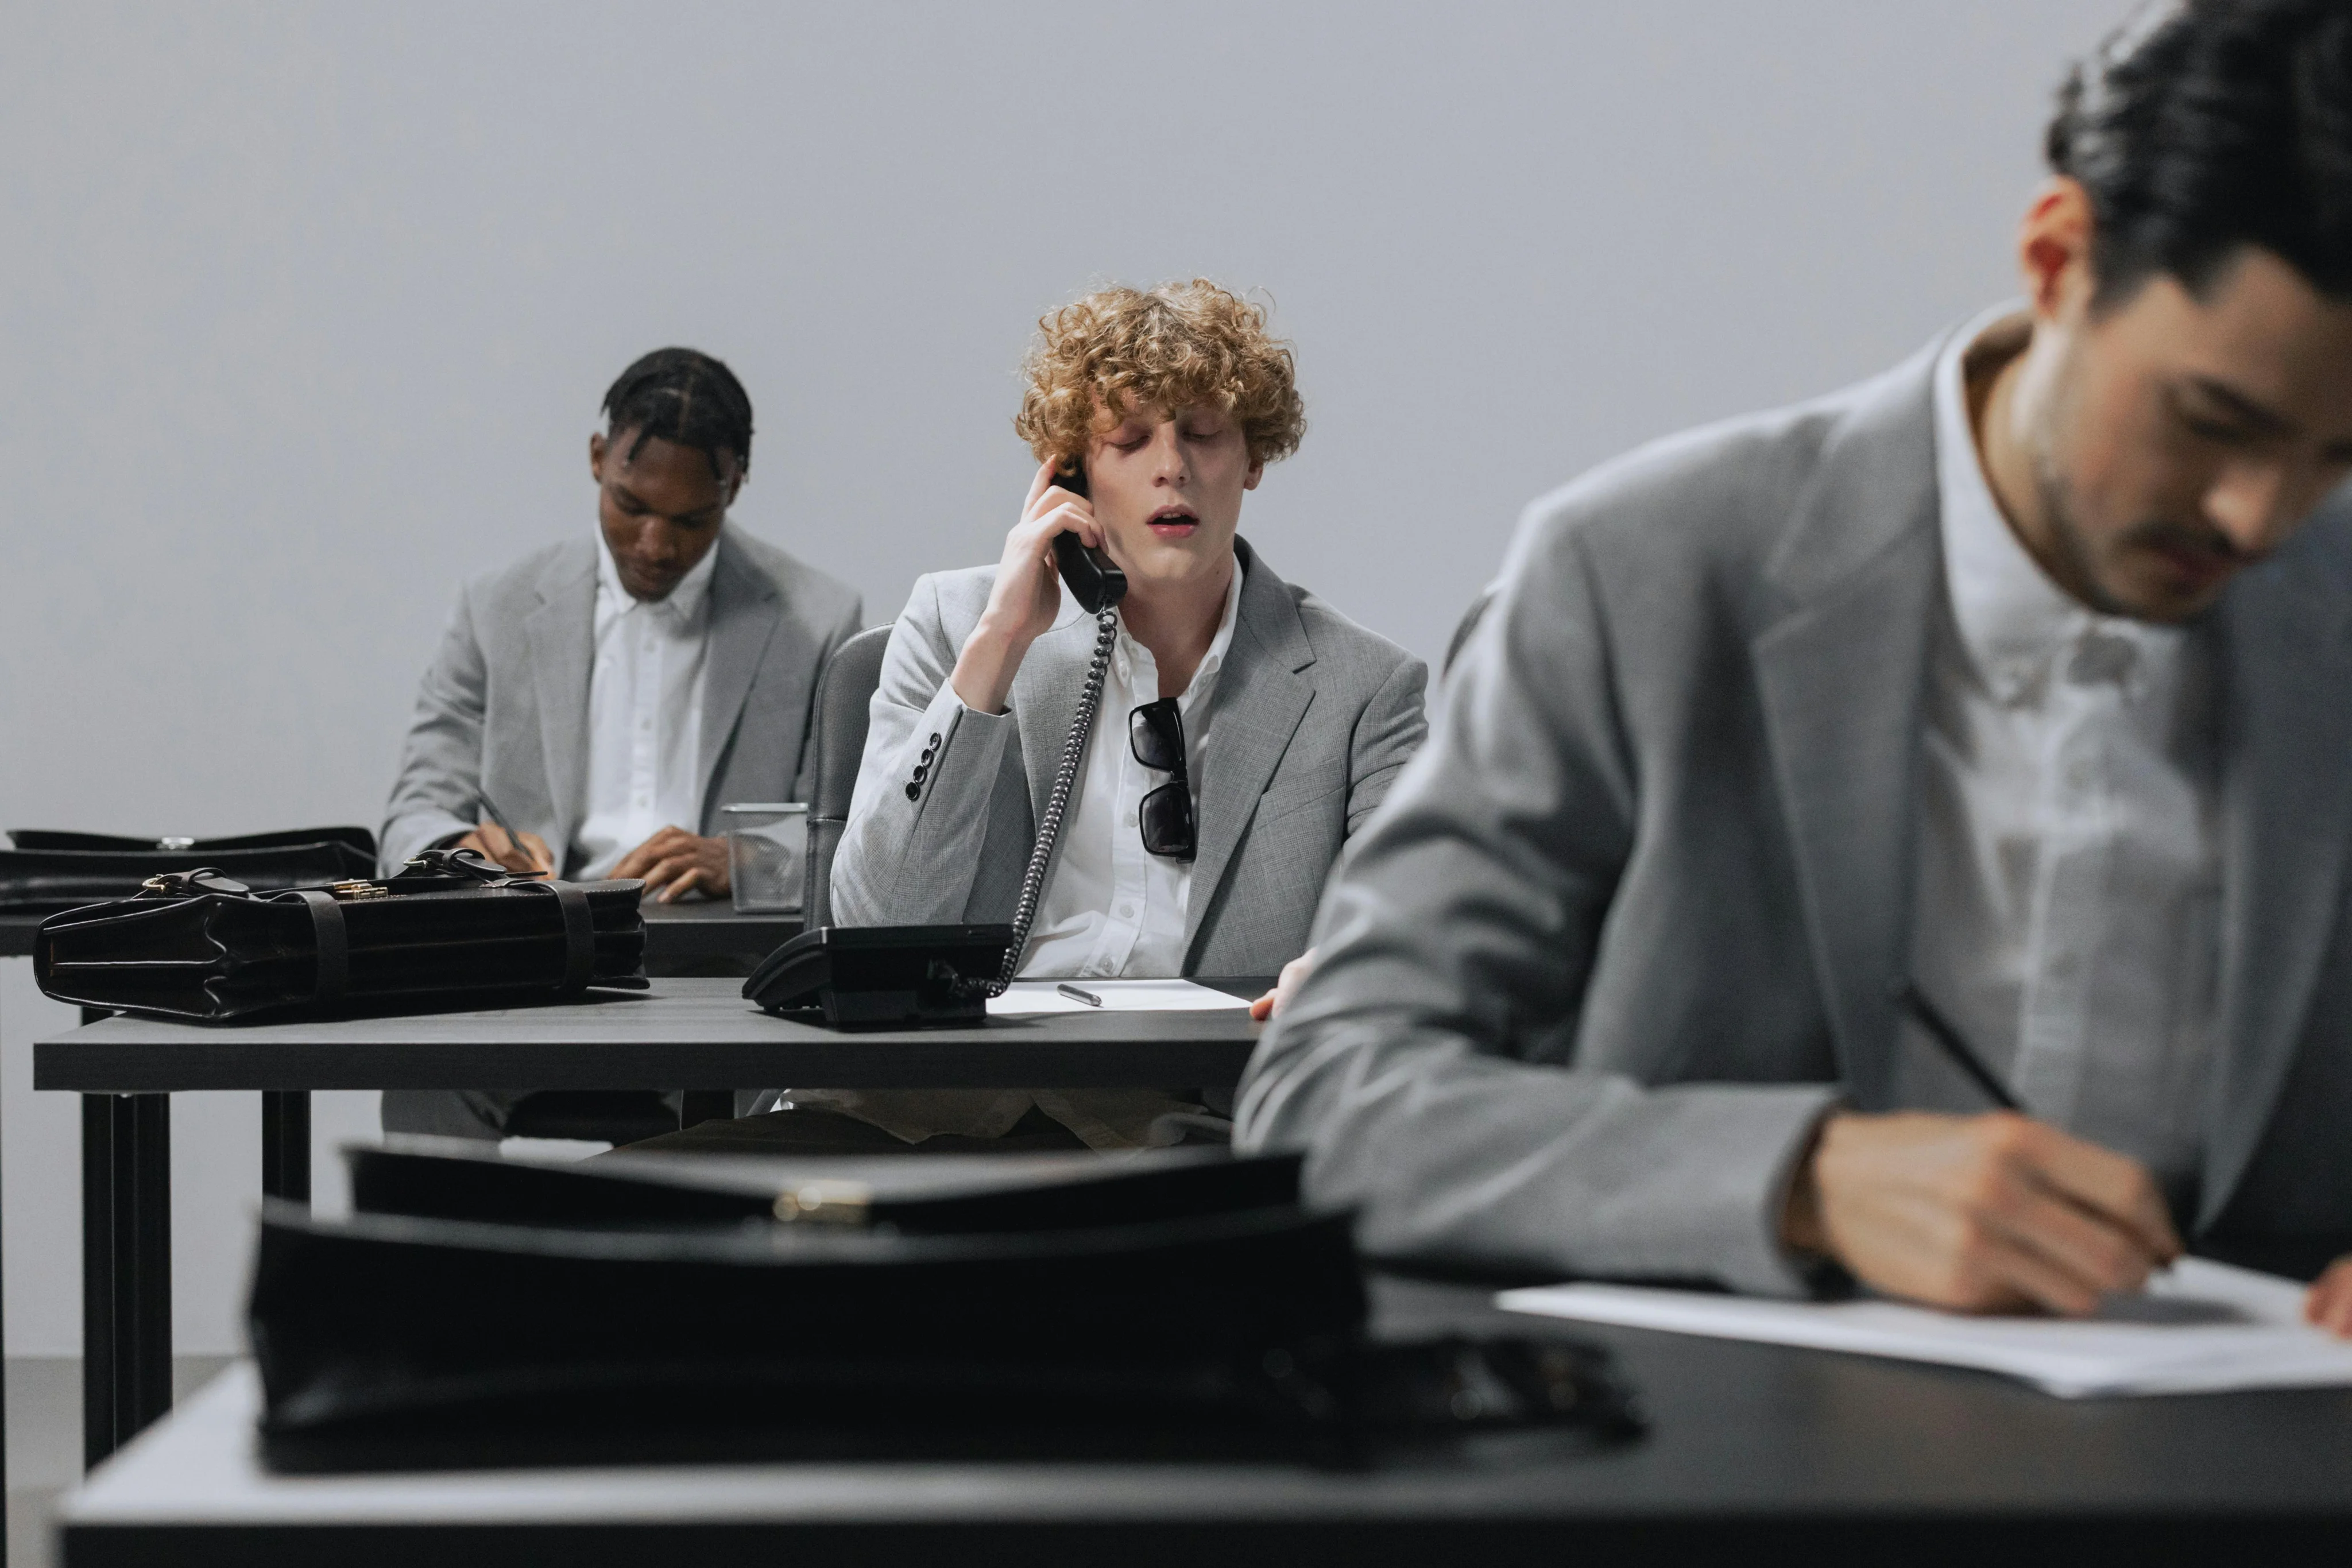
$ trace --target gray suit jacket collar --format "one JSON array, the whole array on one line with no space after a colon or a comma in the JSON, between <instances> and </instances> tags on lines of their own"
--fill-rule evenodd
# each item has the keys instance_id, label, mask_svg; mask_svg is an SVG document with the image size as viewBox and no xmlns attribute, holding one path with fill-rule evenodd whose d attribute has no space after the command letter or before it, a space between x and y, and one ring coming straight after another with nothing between
<instances>
[{"instance_id":1,"label":"gray suit jacket collar","mask_svg":"<svg viewBox=\"0 0 2352 1568\"><path fill-rule=\"evenodd\" d=\"M774 580L747 559L729 526L722 533L710 589L704 698L698 760L704 822L697 831L708 832L722 760L733 738L760 665L782 619L781 597Z\"/></svg>"},{"instance_id":2,"label":"gray suit jacket collar","mask_svg":"<svg viewBox=\"0 0 2352 1568\"><path fill-rule=\"evenodd\" d=\"M1775 770L1795 856L1811 945L1844 1079L1864 1108L1886 1103L1896 1021L1891 988L1907 966L1917 759L1928 643L1941 573L1930 388L1939 343L1867 386L1831 435L1821 464L1765 570L1767 627L1751 645Z\"/></svg>"},{"instance_id":3,"label":"gray suit jacket collar","mask_svg":"<svg viewBox=\"0 0 2352 1568\"><path fill-rule=\"evenodd\" d=\"M556 831L549 844L561 861L579 826L586 791L589 690L593 661L593 613L599 543L592 538L576 540L551 558L535 586L539 602L525 617L539 715L541 754Z\"/></svg>"},{"instance_id":4,"label":"gray suit jacket collar","mask_svg":"<svg viewBox=\"0 0 2352 1568\"><path fill-rule=\"evenodd\" d=\"M576 540L553 557L535 585L539 601L526 618L541 722L541 738L550 799L556 807L559 856L579 827L576 812L585 799L589 745L588 704L593 664L598 540ZM761 658L782 616L774 581L746 559L730 524L721 532L709 589L704 702L698 767L706 797L716 782L720 760L733 737ZM707 797L701 803L706 829L711 803Z\"/></svg>"},{"instance_id":5,"label":"gray suit jacket collar","mask_svg":"<svg viewBox=\"0 0 2352 1568\"><path fill-rule=\"evenodd\" d=\"M1264 791L1313 696L1313 683L1300 675L1317 658L1290 590L1239 538L1234 547L1244 570L1234 634L1213 698L1214 752L1199 784L1200 841L1188 901L1187 947L1190 952ZM1041 821L1072 716L1076 711L1096 641L1096 622L1082 614L1035 640L1015 678L1013 695L1034 823ZM1123 733L1124 715L1097 715L1106 734Z\"/></svg>"},{"instance_id":6,"label":"gray suit jacket collar","mask_svg":"<svg viewBox=\"0 0 2352 1568\"><path fill-rule=\"evenodd\" d=\"M1836 431L1764 575L1773 601L1752 646L1774 765L1798 868L1810 942L1845 1081L1861 1107L1886 1104L1897 1019L1890 988L1908 967L1919 750L1930 631L1943 589L1930 382L1940 342L1862 391ZM2222 665L2223 963L2199 1225L2215 1222L2253 1155L2303 1035L2323 955L2339 917L2352 794L2352 728L2351 580L2336 555L2293 548L2232 583L2217 612Z\"/></svg>"}]
</instances>

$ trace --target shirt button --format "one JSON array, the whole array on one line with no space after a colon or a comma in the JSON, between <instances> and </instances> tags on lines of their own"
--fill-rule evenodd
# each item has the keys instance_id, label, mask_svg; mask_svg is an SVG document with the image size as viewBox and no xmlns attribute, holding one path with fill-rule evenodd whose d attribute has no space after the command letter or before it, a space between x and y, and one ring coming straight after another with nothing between
<instances>
[{"instance_id":1,"label":"shirt button","mask_svg":"<svg viewBox=\"0 0 2352 1568\"><path fill-rule=\"evenodd\" d=\"M1121 904L1118 910L1118 918L1128 919L1132 917L1133 911L1130 905Z\"/></svg>"},{"instance_id":2,"label":"shirt button","mask_svg":"<svg viewBox=\"0 0 2352 1568\"><path fill-rule=\"evenodd\" d=\"M1129 811L1125 816L1124 822L1126 826L1134 827L1139 825L1139 817L1137 812Z\"/></svg>"}]
</instances>

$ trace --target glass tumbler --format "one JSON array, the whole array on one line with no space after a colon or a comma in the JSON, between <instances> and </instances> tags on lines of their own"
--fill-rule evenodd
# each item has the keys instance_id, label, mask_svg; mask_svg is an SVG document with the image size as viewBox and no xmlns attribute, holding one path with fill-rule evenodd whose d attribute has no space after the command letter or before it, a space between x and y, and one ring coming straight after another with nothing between
<instances>
[{"instance_id":1,"label":"glass tumbler","mask_svg":"<svg viewBox=\"0 0 2352 1568\"><path fill-rule=\"evenodd\" d=\"M733 908L740 913L791 914L802 911L807 834L807 807L802 803L738 803L720 807L729 843Z\"/></svg>"}]
</instances>

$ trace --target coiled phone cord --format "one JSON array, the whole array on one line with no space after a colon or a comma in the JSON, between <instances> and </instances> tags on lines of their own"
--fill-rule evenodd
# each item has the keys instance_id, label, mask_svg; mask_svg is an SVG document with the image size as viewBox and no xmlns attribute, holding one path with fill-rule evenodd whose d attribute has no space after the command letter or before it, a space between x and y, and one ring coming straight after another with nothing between
<instances>
[{"instance_id":1,"label":"coiled phone cord","mask_svg":"<svg viewBox=\"0 0 2352 1568\"><path fill-rule=\"evenodd\" d=\"M1043 891L1065 813L1074 789L1103 690L1118 625L1115 611L1107 608L1098 613L1097 643L1023 880L1013 924L1013 936L999 973L986 989L988 997L1001 996L1009 987L1018 968Z\"/></svg>"}]
</instances>

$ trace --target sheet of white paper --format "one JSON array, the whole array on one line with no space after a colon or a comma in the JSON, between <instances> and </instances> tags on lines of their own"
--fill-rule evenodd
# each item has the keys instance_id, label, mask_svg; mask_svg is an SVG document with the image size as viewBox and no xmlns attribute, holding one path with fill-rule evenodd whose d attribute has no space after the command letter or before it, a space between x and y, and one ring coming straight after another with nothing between
<instances>
[{"instance_id":1,"label":"sheet of white paper","mask_svg":"<svg viewBox=\"0 0 2352 1568\"><path fill-rule=\"evenodd\" d=\"M1667 1290L1582 1283L1507 1291L1496 1301L1506 1310L1642 1328L1826 1349L1972 1367L2013 1375L2060 1396L2198 1392L2261 1387L2352 1385L2352 1345L2309 1327L2300 1319L2303 1287L2293 1281L2190 1258L2158 1276L2142 1295L2116 1298L2101 1317L2087 1321L1958 1315L1890 1301L1793 1302Z\"/></svg>"},{"instance_id":2,"label":"sheet of white paper","mask_svg":"<svg viewBox=\"0 0 2352 1568\"><path fill-rule=\"evenodd\" d=\"M1016 981L1003 995L988 1000L988 1011L996 1016L1099 1011L1216 1010L1248 1008L1250 1001L1181 979L1086 979L1066 981ZM1101 1009L1059 993L1055 987L1066 982L1102 998Z\"/></svg>"}]
</instances>

